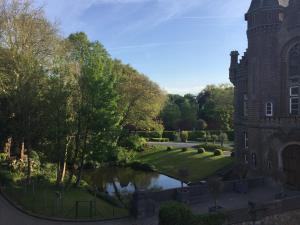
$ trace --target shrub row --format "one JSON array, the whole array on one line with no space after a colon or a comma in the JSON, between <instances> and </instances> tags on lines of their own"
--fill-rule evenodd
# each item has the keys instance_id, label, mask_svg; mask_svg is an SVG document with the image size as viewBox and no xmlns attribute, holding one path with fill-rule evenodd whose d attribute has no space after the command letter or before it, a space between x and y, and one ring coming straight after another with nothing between
<instances>
[{"instance_id":1,"label":"shrub row","mask_svg":"<svg viewBox=\"0 0 300 225\"><path fill-rule=\"evenodd\" d=\"M175 202L170 202L162 205L159 212L159 225L219 225L224 223L226 218L223 214L219 214L199 215L194 215L188 207L182 204Z\"/></svg>"},{"instance_id":2,"label":"shrub row","mask_svg":"<svg viewBox=\"0 0 300 225\"><path fill-rule=\"evenodd\" d=\"M168 142L171 141L167 138L151 138L150 141L155 142Z\"/></svg>"},{"instance_id":3,"label":"shrub row","mask_svg":"<svg viewBox=\"0 0 300 225\"><path fill-rule=\"evenodd\" d=\"M205 144L197 146L197 149L202 148L203 148L207 151L209 152L213 152L217 149L219 149L223 151L232 151L232 149L228 147L224 146L217 145L213 144Z\"/></svg>"},{"instance_id":4,"label":"shrub row","mask_svg":"<svg viewBox=\"0 0 300 225\"><path fill-rule=\"evenodd\" d=\"M213 141L213 139L219 140L219 137L221 133L225 133L227 136L229 141L234 141L234 131L210 131L200 130L202 131L182 131L181 133L177 131L142 131L136 132L137 135L144 138L149 139L149 140L155 138L167 138L171 141L181 141L182 139L181 135L184 133L184 136L187 136L189 141Z\"/></svg>"}]
</instances>

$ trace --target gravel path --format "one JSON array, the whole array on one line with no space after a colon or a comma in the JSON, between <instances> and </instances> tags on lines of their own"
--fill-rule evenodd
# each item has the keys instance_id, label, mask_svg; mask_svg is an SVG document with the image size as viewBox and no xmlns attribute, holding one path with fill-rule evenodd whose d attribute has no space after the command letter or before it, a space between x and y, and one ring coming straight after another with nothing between
<instances>
[{"instance_id":1,"label":"gravel path","mask_svg":"<svg viewBox=\"0 0 300 225\"><path fill-rule=\"evenodd\" d=\"M124 219L112 221L98 222L62 222L50 221L37 218L25 214L14 207L8 202L0 195L0 225L156 225L158 224L157 220L153 218L141 221L139 221L132 219Z\"/></svg>"}]
</instances>

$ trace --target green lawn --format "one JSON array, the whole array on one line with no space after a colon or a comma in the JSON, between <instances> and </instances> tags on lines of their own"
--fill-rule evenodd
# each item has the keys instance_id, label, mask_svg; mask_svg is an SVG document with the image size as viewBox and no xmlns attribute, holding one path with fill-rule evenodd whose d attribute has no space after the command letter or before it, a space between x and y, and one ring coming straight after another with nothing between
<instances>
[{"instance_id":1,"label":"green lawn","mask_svg":"<svg viewBox=\"0 0 300 225\"><path fill-rule=\"evenodd\" d=\"M59 200L57 200L56 194L58 190L55 186L41 186L38 188L34 188L31 186L27 188L19 186L13 185L13 186L6 188L6 194L14 201L24 209L37 214L50 217L55 217L73 219L88 219L92 218L103 219L119 218L120 217L128 216L128 210L121 208L116 207L98 198L94 198L94 196L88 193L85 189L79 188L75 189L71 189L67 191L62 191L62 198ZM77 217L76 214L76 201L79 201L78 210ZM92 204L92 207L89 206Z\"/></svg>"},{"instance_id":2,"label":"green lawn","mask_svg":"<svg viewBox=\"0 0 300 225\"><path fill-rule=\"evenodd\" d=\"M145 152L138 155L138 160L144 163L154 165L157 170L162 173L176 178L180 179L178 172L179 169L184 169L188 171L188 178L180 178L186 182L197 182L214 174L219 170L234 163L234 159L230 157L220 156L214 156L214 154L210 152L207 152L203 154L198 154L196 149L189 149L185 152L178 150L167 151L161 147L149 152Z\"/></svg>"}]
</instances>

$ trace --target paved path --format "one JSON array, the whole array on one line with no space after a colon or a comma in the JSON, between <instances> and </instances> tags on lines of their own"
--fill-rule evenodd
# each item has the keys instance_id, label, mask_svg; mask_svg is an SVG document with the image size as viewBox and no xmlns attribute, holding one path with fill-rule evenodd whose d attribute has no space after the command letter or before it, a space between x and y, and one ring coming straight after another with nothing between
<instances>
[{"instance_id":1,"label":"paved path","mask_svg":"<svg viewBox=\"0 0 300 225\"><path fill-rule=\"evenodd\" d=\"M44 220L29 216L20 211L15 208L9 203L0 195L0 225L157 225L158 223L156 219L154 219L154 218L142 221L138 221L133 219L125 219L112 221L100 222L59 222Z\"/></svg>"}]
</instances>

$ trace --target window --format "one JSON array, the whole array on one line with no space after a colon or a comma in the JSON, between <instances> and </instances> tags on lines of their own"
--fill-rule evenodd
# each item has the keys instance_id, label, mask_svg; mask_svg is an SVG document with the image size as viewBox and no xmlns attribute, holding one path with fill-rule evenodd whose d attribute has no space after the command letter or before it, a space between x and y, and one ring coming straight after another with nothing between
<instances>
[{"instance_id":1,"label":"window","mask_svg":"<svg viewBox=\"0 0 300 225\"><path fill-rule=\"evenodd\" d=\"M248 133L246 132L244 132L244 148L247 149L248 149L249 145L248 144L249 139L248 141Z\"/></svg>"},{"instance_id":2,"label":"window","mask_svg":"<svg viewBox=\"0 0 300 225\"><path fill-rule=\"evenodd\" d=\"M266 116L268 117L272 117L273 115L273 103L269 102L267 103L266 104Z\"/></svg>"},{"instance_id":3,"label":"window","mask_svg":"<svg viewBox=\"0 0 300 225\"><path fill-rule=\"evenodd\" d=\"M246 154L244 156L244 160L245 164L248 164L248 158Z\"/></svg>"},{"instance_id":4,"label":"window","mask_svg":"<svg viewBox=\"0 0 300 225\"><path fill-rule=\"evenodd\" d=\"M298 115L299 113L299 87L297 86L295 86L290 88L290 114L293 115Z\"/></svg>"},{"instance_id":5,"label":"window","mask_svg":"<svg viewBox=\"0 0 300 225\"><path fill-rule=\"evenodd\" d=\"M290 96L298 96L299 94L299 87L291 87L290 90Z\"/></svg>"},{"instance_id":6,"label":"window","mask_svg":"<svg viewBox=\"0 0 300 225\"><path fill-rule=\"evenodd\" d=\"M298 115L299 113L299 98L297 97L294 97L290 98L290 114L293 115Z\"/></svg>"},{"instance_id":7,"label":"window","mask_svg":"<svg viewBox=\"0 0 300 225\"><path fill-rule=\"evenodd\" d=\"M252 164L255 168L257 165L257 158L255 153L252 153L251 157L252 155Z\"/></svg>"},{"instance_id":8,"label":"window","mask_svg":"<svg viewBox=\"0 0 300 225\"><path fill-rule=\"evenodd\" d=\"M248 115L248 96L249 95L245 94L244 94L243 98L244 96L243 101L244 101L243 106L243 111L244 117L247 117Z\"/></svg>"},{"instance_id":9,"label":"window","mask_svg":"<svg viewBox=\"0 0 300 225\"><path fill-rule=\"evenodd\" d=\"M297 44L290 50L289 55L289 76L291 77L300 76L300 44Z\"/></svg>"}]
</instances>

